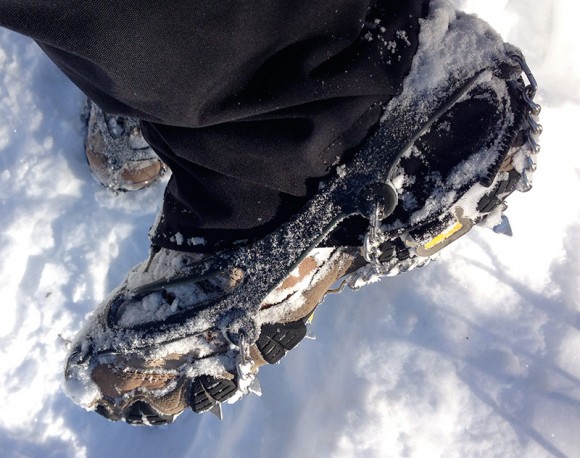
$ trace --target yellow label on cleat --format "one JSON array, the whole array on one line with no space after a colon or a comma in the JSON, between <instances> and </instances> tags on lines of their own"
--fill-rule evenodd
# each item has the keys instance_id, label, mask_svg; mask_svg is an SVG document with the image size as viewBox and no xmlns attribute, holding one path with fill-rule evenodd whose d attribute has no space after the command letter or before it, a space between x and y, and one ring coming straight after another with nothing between
<instances>
[{"instance_id":1,"label":"yellow label on cleat","mask_svg":"<svg viewBox=\"0 0 580 458\"><path fill-rule=\"evenodd\" d=\"M454 234L460 231L464 226L460 222L456 222L452 227L447 229L427 243L424 246L425 249L429 250L438 245L450 237Z\"/></svg>"},{"instance_id":2,"label":"yellow label on cleat","mask_svg":"<svg viewBox=\"0 0 580 458\"><path fill-rule=\"evenodd\" d=\"M449 244L462 236L470 230L473 226L473 221L468 218L463 218L463 210L460 206L455 209L456 221L451 227L447 228L424 245L417 248L416 253L418 256L427 257L436 253Z\"/></svg>"}]
</instances>

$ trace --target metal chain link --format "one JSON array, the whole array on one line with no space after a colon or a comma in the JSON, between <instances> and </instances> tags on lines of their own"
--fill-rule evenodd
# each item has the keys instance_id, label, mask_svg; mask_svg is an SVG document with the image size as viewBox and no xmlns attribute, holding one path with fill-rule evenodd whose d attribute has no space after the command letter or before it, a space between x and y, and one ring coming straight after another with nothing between
<instances>
[{"instance_id":1,"label":"metal chain link","mask_svg":"<svg viewBox=\"0 0 580 458\"><path fill-rule=\"evenodd\" d=\"M381 265L380 256L382 255L381 246L387 239L385 234L381 229L381 219L380 217L383 213L384 207L380 201L376 201L374 205L372 214L370 220L369 229L365 235L363 247L363 255L366 261L375 267L375 270L378 274L381 270Z\"/></svg>"},{"instance_id":2,"label":"metal chain link","mask_svg":"<svg viewBox=\"0 0 580 458\"><path fill-rule=\"evenodd\" d=\"M525 120L527 124L526 135L526 143L530 153L527 156L518 190L522 192L527 192L532 189L532 175L535 171L537 167L536 160L536 155L540 153L539 138L543 130L542 126L539 122L538 117L541 111L541 106L534 101L538 88L537 82L531 70L522 55L514 54L510 57L516 61L525 75L529 83L522 88L522 97L527 106Z\"/></svg>"}]
</instances>

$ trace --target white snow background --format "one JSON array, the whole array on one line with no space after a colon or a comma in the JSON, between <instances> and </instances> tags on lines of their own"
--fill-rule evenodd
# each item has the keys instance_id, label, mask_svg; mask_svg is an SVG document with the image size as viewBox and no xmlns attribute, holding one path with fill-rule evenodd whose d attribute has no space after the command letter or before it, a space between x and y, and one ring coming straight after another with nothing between
<instances>
[{"instance_id":1,"label":"white snow background","mask_svg":"<svg viewBox=\"0 0 580 458\"><path fill-rule=\"evenodd\" d=\"M278 365L260 370L263 394L224 408L225 420L186 412L171 426L144 428L109 422L74 405L61 390L66 338L72 337L93 307L122 279L126 271L145 257L148 246L146 234L160 203L163 185L138 193L113 196L92 180L85 162L79 112L83 97L30 40L2 29L0 38L0 455L8 457L268 457L580 457L580 241L578 121L580 117L580 47L576 32L580 8L575 0L457 0L457 4L485 18L509 41L521 47L540 84L541 120L545 130L534 189L529 194L512 196L508 213L515 234L511 239L480 228L447 249L441 259L426 268L326 300L315 316L316 341L305 341Z\"/></svg>"}]
</instances>

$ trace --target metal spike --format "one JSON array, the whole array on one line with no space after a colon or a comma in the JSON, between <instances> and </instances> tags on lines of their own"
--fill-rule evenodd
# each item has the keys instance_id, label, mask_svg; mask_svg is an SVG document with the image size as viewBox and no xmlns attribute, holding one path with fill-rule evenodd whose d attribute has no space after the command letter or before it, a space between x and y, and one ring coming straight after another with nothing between
<instances>
[{"instance_id":1,"label":"metal spike","mask_svg":"<svg viewBox=\"0 0 580 458\"><path fill-rule=\"evenodd\" d=\"M509 236L509 237L513 236L513 234L511 226L507 217L508 216L502 215L501 220L501 222L492 229L496 233Z\"/></svg>"},{"instance_id":2,"label":"metal spike","mask_svg":"<svg viewBox=\"0 0 580 458\"><path fill-rule=\"evenodd\" d=\"M250 392L258 396L262 396L262 389L258 378L256 376L251 383L248 389Z\"/></svg>"},{"instance_id":3,"label":"metal spike","mask_svg":"<svg viewBox=\"0 0 580 458\"><path fill-rule=\"evenodd\" d=\"M534 135L539 136L542 134L543 130L543 126L537 122L538 121L531 116L527 116L527 121Z\"/></svg>"},{"instance_id":4,"label":"metal spike","mask_svg":"<svg viewBox=\"0 0 580 458\"><path fill-rule=\"evenodd\" d=\"M221 403L217 402L215 402L211 408L209 410L210 413L216 416L219 420L223 420L223 413Z\"/></svg>"},{"instance_id":5,"label":"metal spike","mask_svg":"<svg viewBox=\"0 0 580 458\"><path fill-rule=\"evenodd\" d=\"M533 158L531 156L527 156L526 159L526 164L525 168L532 171L536 171L537 169L537 165Z\"/></svg>"},{"instance_id":6,"label":"metal spike","mask_svg":"<svg viewBox=\"0 0 580 458\"><path fill-rule=\"evenodd\" d=\"M316 336L313 330L312 324L309 320L306 324L306 333L305 337L308 339L312 340L316 340Z\"/></svg>"},{"instance_id":7,"label":"metal spike","mask_svg":"<svg viewBox=\"0 0 580 458\"><path fill-rule=\"evenodd\" d=\"M540 115L542 107L538 104L532 101L531 105L530 103L531 112L533 115L538 116Z\"/></svg>"},{"instance_id":8,"label":"metal spike","mask_svg":"<svg viewBox=\"0 0 580 458\"><path fill-rule=\"evenodd\" d=\"M540 114L542 109L541 105L533 101L533 99L524 91L523 97L529 108L532 115L538 117Z\"/></svg>"},{"instance_id":9,"label":"metal spike","mask_svg":"<svg viewBox=\"0 0 580 458\"><path fill-rule=\"evenodd\" d=\"M517 186L518 191L522 192L523 193L529 192L532 188L533 186L531 181L529 177L524 173L520 179L520 180Z\"/></svg>"},{"instance_id":10,"label":"metal spike","mask_svg":"<svg viewBox=\"0 0 580 458\"><path fill-rule=\"evenodd\" d=\"M541 151L541 147L538 142L535 140L531 134L529 137L528 135L528 143L530 148L534 154L539 154Z\"/></svg>"}]
</instances>

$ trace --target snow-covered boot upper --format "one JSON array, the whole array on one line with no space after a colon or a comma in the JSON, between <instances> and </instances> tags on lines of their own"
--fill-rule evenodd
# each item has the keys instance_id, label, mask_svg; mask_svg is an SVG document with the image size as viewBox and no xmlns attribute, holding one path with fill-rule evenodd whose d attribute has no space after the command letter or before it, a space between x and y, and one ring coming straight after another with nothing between
<instances>
[{"instance_id":1,"label":"snow-covered boot upper","mask_svg":"<svg viewBox=\"0 0 580 458\"><path fill-rule=\"evenodd\" d=\"M510 232L504 214L506 197L516 190L529 191L539 148L537 144L539 107L533 100L537 86L520 52L500 39L481 19L455 12L446 2L432 1L429 17L421 23L420 46L401 94L385 106L385 114L376 129L351 157L345 159L319 191L292 220L262 239L212 254L194 254L154 248L149 260L136 267L99 308L74 340L65 373L67 391L77 403L110 419L137 424L166 424L189 406L196 412L211 411L221 416L221 403L236 401L245 394L261 392L256 377L260 365L277 362L307 334L307 324L317 306L338 279L356 289L384 275L392 275L426 264L436 253L480 223L504 233Z\"/></svg>"},{"instance_id":2,"label":"snow-covered boot upper","mask_svg":"<svg viewBox=\"0 0 580 458\"><path fill-rule=\"evenodd\" d=\"M87 121L86 156L91 172L98 182L114 192L133 191L145 188L160 178L165 173L165 166L145 140L142 134L138 120L132 118L115 116L104 113L94 102L88 99L84 110Z\"/></svg>"}]
</instances>

